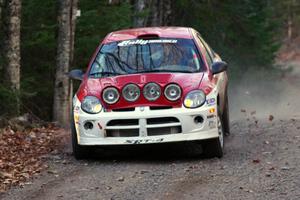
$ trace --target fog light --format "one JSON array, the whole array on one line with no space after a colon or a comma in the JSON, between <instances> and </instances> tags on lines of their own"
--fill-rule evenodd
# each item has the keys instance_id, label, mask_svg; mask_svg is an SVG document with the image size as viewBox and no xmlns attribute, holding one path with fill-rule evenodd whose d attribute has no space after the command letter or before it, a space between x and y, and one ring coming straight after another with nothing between
<instances>
[{"instance_id":1,"label":"fog light","mask_svg":"<svg viewBox=\"0 0 300 200\"><path fill-rule=\"evenodd\" d=\"M89 122L85 122L84 126L85 130L89 130L93 129L93 123Z\"/></svg>"},{"instance_id":2,"label":"fog light","mask_svg":"<svg viewBox=\"0 0 300 200\"><path fill-rule=\"evenodd\" d=\"M202 124L204 120L202 116L197 116L194 118L194 122L197 124Z\"/></svg>"}]
</instances>

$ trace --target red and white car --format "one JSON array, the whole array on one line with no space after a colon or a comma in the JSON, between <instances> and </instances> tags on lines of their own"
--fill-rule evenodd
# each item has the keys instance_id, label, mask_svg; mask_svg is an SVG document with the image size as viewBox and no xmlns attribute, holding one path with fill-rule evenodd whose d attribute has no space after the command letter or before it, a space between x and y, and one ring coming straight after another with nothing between
<instances>
[{"instance_id":1,"label":"red and white car","mask_svg":"<svg viewBox=\"0 0 300 200\"><path fill-rule=\"evenodd\" d=\"M227 64L210 48L197 31L191 28L177 27L152 27L116 31L108 34L99 46L91 60L85 73L80 70L74 70L69 73L71 78L82 80L81 84L73 100L71 123L73 151L76 158L84 158L91 146L116 145L136 145L158 143L166 143L188 141L201 142L205 154L210 156L223 157L224 135L229 134L228 100L227 95L227 84L228 80L226 72Z\"/></svg>"}]
</instances>

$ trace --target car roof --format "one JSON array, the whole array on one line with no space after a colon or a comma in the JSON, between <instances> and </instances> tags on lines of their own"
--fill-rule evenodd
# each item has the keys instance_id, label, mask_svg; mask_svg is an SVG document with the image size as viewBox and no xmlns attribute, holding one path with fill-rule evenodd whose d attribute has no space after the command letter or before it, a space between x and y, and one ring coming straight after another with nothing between
<instances>
[{"instance_id":1,"label":"car roof","mask_svg":"<svg viewBox=\"0 0 300 200\"><path fill-rule=\"evenodd\" d=\"M118 41L134 39L138 38L139 36L146 35L158 35L159 37L166 38L178 38L191 39L193 38L192 33L192 28L182 27L147 27L143 28L137 28L121 30L113 32L112 32L106 36L102 43L108 43Z\"/></svg>"}]
</instances>

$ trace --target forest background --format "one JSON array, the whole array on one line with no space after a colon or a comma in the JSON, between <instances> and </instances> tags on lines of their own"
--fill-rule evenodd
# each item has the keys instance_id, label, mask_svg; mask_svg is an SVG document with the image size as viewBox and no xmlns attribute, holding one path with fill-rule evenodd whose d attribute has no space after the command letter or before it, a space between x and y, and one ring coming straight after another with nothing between
<instances>
[{"instance_id":1,"label":"forest background","mask_svg":"<svg viewBox=\"0 0 300 200\"><path fill-rule=\"evenodd\" d=\"M6 119L28 113L45 121L57 121L62 124L66 123L66 119L58 118L67 111L59 101L69 101L69 81L59 75L76 68L85 69L93 52L107 33L120 29L135 27L152 26L183 26L192 27L198 30L215 51L219 53L224 60L229 63L231 80L234 85L249 68L263 68L267 70L276 70L276 59L280 50L287 46L292 45L294 40L299 38L300 20L300 0L294 0L162 0L56 0L0 0L0 118ZM56 85L63 83L63 90Z\"/></svg>"}]
</instances>

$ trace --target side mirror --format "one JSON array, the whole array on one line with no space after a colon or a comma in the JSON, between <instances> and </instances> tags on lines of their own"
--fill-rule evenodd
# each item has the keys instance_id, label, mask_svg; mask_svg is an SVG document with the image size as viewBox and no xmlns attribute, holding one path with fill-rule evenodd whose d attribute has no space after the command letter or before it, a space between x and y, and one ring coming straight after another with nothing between
<instances>
[{"instance_id":1,"label":"side mirror","mask_svg":"<svg viewBox=\"0 0 300 200\"><path fill-rule=\"evenodd\" d=\"M83 79L84 74L82 70L76 69L73 70L68 73L69 78L82 81Z\"/></svg>"},{"instance_id":2,"label":"side mirror","mask_svg":"<svg viewBox=\"0 0 300 200\"><path fill-rule=\"evenodd\" d=\"M228 67L228 64L227 63L222 61L217 61L219 62L214 62L212 65L212 74L216 74L226 71Z\"/></svg>"}]
</instances>

